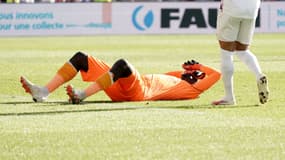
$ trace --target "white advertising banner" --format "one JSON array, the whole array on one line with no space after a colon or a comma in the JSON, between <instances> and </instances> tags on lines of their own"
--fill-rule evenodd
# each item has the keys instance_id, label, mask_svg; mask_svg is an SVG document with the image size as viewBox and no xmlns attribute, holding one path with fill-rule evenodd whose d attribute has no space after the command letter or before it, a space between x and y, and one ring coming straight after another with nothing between
<instances>
[{"instance_id":1,"label":"white advertising banner","mask_svg":"<svg viewBox=\"0 0 285 160\"><path fill-rule=\"evenodd\" d=\"M264 17L264 22L263 20L264 25L268 25L267 27L263 27L265 28L264 32L285 32L285 2L280 2L278 3L267 3L267 5L264 5L263 9L264 9L264 12L261 12L264 14L263 19ZM264 8L266 8L267 6L267 9ZM267 22L266 20L267 18Z\"/></svg>"},{"instance_id":2,"label":"white advertising banner","mask_svg":"<svg viewBox=\"0 0 285 160\"><path fill-rule=\"evenodd\" d=\"M274 33L281 32L285 33L285 2L263 2L261 6L260 13L260 25L256 30L257 32Z\"/></svg>"},{"instance_id":3,"label":"white advertising banner","mask_svg":"<svg viewBox=\"0 0 285 160\"><path fill-rule=\"evenodd\" d=\"M218 2L185 2L141 3L76 3L36 4L0 4L0 36L41 36L64 35L93 35L116 34L215 34L216 21L219 4ZM260 10L260 14L257 20L256 32L266 32L264 33L280 32L285 33L285 2L263 2Z\"/></svg>"},{"instance_id":4,"label":"white advertising banner","mask_svg":"<svg viewBox=\"0 0 285 160\"><path fill-rule=\"evenodd\" d=\"M133 3L135 4L130 3L122 5L114 5L113 11L117 14L113 14L114 31L121 33L122 29L125 31L122 33L136 34L180 34L203 33L215 33L216 20L219 3Z\"/></svg>"},{"instance_id":5,"label":"white advertising banner","mask_svg":"<svg viewBox=\"0 0 285 160\"><path fill-rule=\"evenodd\" d=\"M9 35L13 36L30 35L73 35L90 34L105 33L101 31L103 31L106 29L111 29L111 22L104 22L103 17L103 9L102 4L97 4L71 3L65 4L61 4L15 4L0 5L0 35L2 36Z\"/></svg>"}]
</instances>

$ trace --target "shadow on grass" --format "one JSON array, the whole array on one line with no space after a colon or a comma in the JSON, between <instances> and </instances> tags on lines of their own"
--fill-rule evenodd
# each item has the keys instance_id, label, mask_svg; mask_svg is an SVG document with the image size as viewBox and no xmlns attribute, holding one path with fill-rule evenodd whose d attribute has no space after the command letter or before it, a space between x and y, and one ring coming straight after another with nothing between
<instances>
[{"instance_id":1,"label":"shadow on grass","mask_svg":"<svg viewBox=\"0 0 285 160\"><path fill-rule=\"evenodd\" d=\"M54 104L61 105L72 105L68 102L59 101L51 102L47 102L39 103L33 102L31 101L27 102L21 101L23 102L0 102L0 104L12 105L27 104L45 104L50 105ZM105 100L107 101L85 101L80 104L81 105L93 103L118 103L120 102L115 102L109 101Z\"/></svg>"},{"instance_id":2,"label":"shadow on grass","mask_svg":"<svg viewBox=\"0 0 285 160\"><path fill-rule=\"evenodd\" d=\"M71 113L88 112L96 112L109 111L113 111L130 110L134 110L144 108L142 107L138 108L114 108L98 109L88 109L72 110L66 110L54 111L50 111L34 112L29 112L13 113L0 113L0 116L17 116L34 115L40 115L57 114Z\"/></svg>"},{"instance_id":3,"label":"shadow on grass","mask_svg":"<svg viewBox=\"0 0 285 160\"><path fill-rule=\"evenodd\" d=\"M244 108L261 107L258 105L238 105L232 106L234 105L225 106L227 105L219 106L215 106L208 104L177 106L162 106L164 107L157 106L153 105L155 104L149 105L149 101L144 104L140 104L136 106L127 106L121 107L122 103L126 103L127 102L122 102L102 101L84 101L84 102L78 105L73 105L75 106L80 106L90 104L120 104L119 107L97 108L91 109L87 108L75 110L76 109L66 110L68 109L62 110L43 111L23 112L16 112L4 113L0 113L0 116L18 116L35 115L39 115L60 114L72 113L93 112L98 112L117 111L128 110L149 109L199 109L215 109ZM58 101L60 102L47 102L43 103L25 102L8 102L0 103L1 104L13 105L22 104L37 104L37 106L49 106L56 105L54 106L63 105L67 105L72 106L72 104L71 104L67 102L62 102ZM43 104L41 105L38 104Z\"/></svg>"},{"instance_id":4,"label":"shadow on grass","mask_svg":"<svg viewBox=\"0 0 285 160\"><path fill-rule=\"evenodd\" d=\"M71 113L90 112L94 112L113 111L130 110L143 109L141 108L146 108L148 107L132 106L120 107L121 105L119 107L115 107L111 108L110 107L106 108L98 108L90 109L86 108L82 109L78 108L74 109L70 109L70 108L62 110L40 111L20 112L0 113L0 116L16 116L35 115L40 115L59 114ZM0 104L5 105L15 105L34 104L36 108L37 107L41 107L50 106L48 107L55 106L83 106L89 104L118 104L123 102L102 101L85 101L79 104L75 104L73 105L67 102L57 101L59 102L46 102L42 103L28 102L1 102Z\"/></svg>"},{"instance_id":5,"label":"shadow on grass","mask_svg":"<svg viewBox=\"0 0 285 160\"><path fill-rule=\"evenodd\" d=\"M227 109L242 108L246 108L261 107L261 106L257 104L253 105L220 105L216 106L208 104L203 105L203 104L199 105L185 106L174 106L158 107L152 107L150 108L166 109Z\"/></svg>"}]
</instances>

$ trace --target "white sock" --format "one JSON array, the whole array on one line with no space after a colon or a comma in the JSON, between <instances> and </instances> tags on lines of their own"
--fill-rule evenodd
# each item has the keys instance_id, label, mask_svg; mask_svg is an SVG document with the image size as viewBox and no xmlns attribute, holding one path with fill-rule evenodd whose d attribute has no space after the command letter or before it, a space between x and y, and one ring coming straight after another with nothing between
<instances>
[{"instance_id":1,"label":"white sock","mask_svg":"<svg viewBox=\"0 0 285 160\"><path fill-rule=\"evenodd\" d=\"M251 70L255 75L257 80L258 80L263 76L260 66L256 57L250 50L246 50L244 51L236 51L236 53L240 60L245 64L246 64L250 71Z\"/></svg>"},{"instance_id":2,"label":"white sock","mask_svg":"<svg viewBox=\"0 0 285 160\"><path fill-rule=\"evenodd\" d=\"M229 51L222 49L221 50L221 68L223 84L224 84L225 96L222 100L233 101L235 100L234 94L233 83L234 65L233 60L233 56L234 52Z\"/></svg>"},{"instance_id":3,"label":"white sock","mask_svg":"<svg viewBox=\"0 0 285 160\"><path fill-rule=\"evenodd\" d=\"M82 100L86 98L87 97L84 91L82 90L77 90L75 91L79 99Z\"/></svg>"},{"instance_id":4,"label":"white sock","mask_svg":"<svg viewBox=\"0 0 285 160\"><path fill-rule=\"evenodd\" d=\"M39 89L39 92L37 93L38 95L37 96L43 97L47 98L49 96L49 92L48 88L44 86L41 86L33 85Z\"/></svg>"},{"instance_id":5,"label":"white sock","mask_svg":"<svg viewBox=\"0 0 285 160\"><path fill-rule=\"evenodd\" d=\"M47 87L42 87L42 94L46 96L50 95L49 94L49 91Z\"/></svg>"}]
</instances>

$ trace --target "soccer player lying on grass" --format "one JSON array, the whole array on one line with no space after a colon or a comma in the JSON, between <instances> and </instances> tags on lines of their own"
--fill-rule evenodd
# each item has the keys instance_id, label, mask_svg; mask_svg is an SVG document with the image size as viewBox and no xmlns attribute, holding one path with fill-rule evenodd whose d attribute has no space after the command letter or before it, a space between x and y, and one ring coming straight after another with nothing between
<instances>
[{"instance_id":1,"label":"soccer player lying on grass","mask_svg":"<svg viewBox=\"0 0 285 160\"><path fill-rule=\"evenodd\" d=\"M130 63L123 59L118 60L110 67L104 62L96 58L78 51L72 58L59 69L55 75L46 85L42 87L34 84L22 76L20 80L24 89L27 93L31 94L35 102L42 102L46 100L49 94L53 92L56 89L76 76L76 74L80 71L83 81L94 82L84 90L76 90L70 84L66 88L67 94L71 103L77 104L86 98L102 90L109 96L112 101L132 101L155 100L172 100L193 99L198 98L198 96L217 82L220 78L220 73L212 68L200 64L194 60L185 62L182 66L184 70L171 72L164 74L156 74L140 75L139 73Z\"/></svg>"}]
</instances>

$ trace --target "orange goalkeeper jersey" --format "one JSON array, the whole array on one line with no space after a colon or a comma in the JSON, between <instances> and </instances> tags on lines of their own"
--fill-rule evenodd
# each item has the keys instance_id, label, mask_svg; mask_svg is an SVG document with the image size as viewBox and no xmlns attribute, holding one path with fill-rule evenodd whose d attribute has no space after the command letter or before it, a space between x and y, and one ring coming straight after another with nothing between
<instances>
[{"instance_id":1,"label":"orange goalkeeper jersey","mask_svg":"<svg viewBox=\"0 0 285 160\"><path fill-rule=\"evenodd\" d=\"M201 93L209 88L218 81L220 77L220 73L213 69L206 66L202 66L201 69L202 72L206 73L206 77L198 81L194 84L190 84L182 79L181 78L182 71L177 71L171 72L164 74L156 74L140 75L139 72L134 69L133 74L126 78L122 78L118 79L115 83L105 90L106 94L114 101L132 101L155 100L171 100L192 99L197 98ZM104 62L96 58L89 56L88 60L88 64L89 68L87 72L81 71L81 74L84 81L95 81L101 75L108 71L109 71L110 67Z\"/></svg>"}]
</instances>

